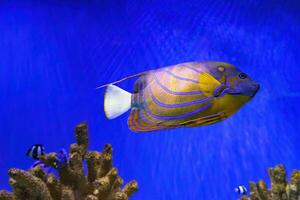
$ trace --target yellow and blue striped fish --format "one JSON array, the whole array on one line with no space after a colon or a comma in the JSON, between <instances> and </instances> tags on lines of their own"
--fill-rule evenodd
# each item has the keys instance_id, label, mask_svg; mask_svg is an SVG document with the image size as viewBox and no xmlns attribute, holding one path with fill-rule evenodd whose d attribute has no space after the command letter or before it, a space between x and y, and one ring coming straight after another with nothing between
<instances>
[{"instance_id":1,"label":"yellow and blue striped fish","mask_svg":"<svg viewBox=\"0 0 300 200\"><path fill-rule=\"evenodd\" d=\"M239 69L228 63L208 61L209 62L194 62L184 63L149 71L127 77L119 81L114 82L113 84L136 76L140 76L135 83L133 93L131 94L112 84L106 84L107 88L104 100L104 107L105 113L108 119L112 119L117 117L131 108L131 112L128 121L128 126L132 131L143 132L181 127L192 127L212 124L223 120L238 111L240 107L250 100L255 95L259 88L259 85Z\"/></svg>"}]
</instances>

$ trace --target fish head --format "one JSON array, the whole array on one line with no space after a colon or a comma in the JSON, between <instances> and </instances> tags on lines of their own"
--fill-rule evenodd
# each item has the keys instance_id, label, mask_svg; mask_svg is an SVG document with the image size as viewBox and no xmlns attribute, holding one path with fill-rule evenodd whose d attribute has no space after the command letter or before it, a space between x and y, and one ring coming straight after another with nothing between
<instances>
[{"instance_id":1,"label":"fish head","mask_svg":"<svg viewBox=\"0 0 300 200\"><path fill-rule=\"evenodd\" d=\"M204 91L204 94L209 95L215 97L214 102L211 109L213 113L223 112L226 117L230 116L239 110L242 106L253 98L259 89L259 84L252 79L245 73L240 70L234 66L230 64L222 62L206 62L205 64L207 71L206 73L210 73L205 75L207 77L212 76L206 80L210 80L205 84L201 84L201 80L205 82L205 77L202 76L199 81L200 88ZM205 85L210 89L205 90ZM212 87L208 87L209 84ZM212 80L215 79L215 81Z\"/></svg>"},{"instance_id":2,"label":"fish head","mask_svg":"<svg viewBox=\"0 0 300 200\"><path fill-rule=\"evenodd\" d=\"M218 91L220 92L224 92L224 94L240 96L248 97L249 99L253 98L258 91L260 87L261 86L248 75L247 74L236 67L228 63L220 62L207 62L206 65L208 68L210 72L224 87L219 87L220 89L225 91Z\"/></svg>"}]
</instances>

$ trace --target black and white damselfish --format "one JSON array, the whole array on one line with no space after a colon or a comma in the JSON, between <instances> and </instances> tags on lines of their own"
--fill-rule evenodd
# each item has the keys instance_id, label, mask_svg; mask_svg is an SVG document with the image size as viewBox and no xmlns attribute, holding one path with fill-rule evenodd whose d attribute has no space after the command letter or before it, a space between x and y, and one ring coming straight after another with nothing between
<instances>
[{"instance_id":1,"label":"black and white damselfish","mask_svg":"<svg viewBox=\"0 0 300 200\"><path fill-rule=\"evenodd\" d=\"M33 145L27 150L26 155L36 160L39 160L40 156L45 154L44 150L44 146L41 144L35 144Z\"/></svg>"},{"instance_id":2,"label":"black and white damselfish","mask_svg":"<svg viewBox=\"0 0 300 200\"><path fill-rule=\"evenodd\" d=\"M240 185L235 188L235 192L239 193L237 194L246 195L247 194L247 190L245 186L244 185Z\"/></svg>"}]
</instances>

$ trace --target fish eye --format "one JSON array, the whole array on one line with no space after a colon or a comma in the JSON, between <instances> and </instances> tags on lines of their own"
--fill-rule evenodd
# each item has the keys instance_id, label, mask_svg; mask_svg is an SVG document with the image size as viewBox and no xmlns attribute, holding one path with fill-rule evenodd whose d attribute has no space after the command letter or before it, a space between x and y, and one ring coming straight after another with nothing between
<instances>
[{"instance_id":1,"label":"fish eye","mask_svg":"<svg viewBox=\"0 0 300 200\"><path fill-rule=\"evenodd\" d=\"M248 77L245 73L241 73L238 75L240 79L244 79Z\"/></svg>"}]
</instances>

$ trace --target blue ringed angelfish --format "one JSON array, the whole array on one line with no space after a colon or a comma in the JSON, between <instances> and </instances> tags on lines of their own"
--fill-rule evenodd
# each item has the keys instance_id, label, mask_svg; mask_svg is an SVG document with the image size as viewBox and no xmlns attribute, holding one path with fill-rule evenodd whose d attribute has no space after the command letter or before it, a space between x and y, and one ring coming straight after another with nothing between
<instances>
[{"instance_id":1,"label":"blue ringed angelfish","mask_svg":"<svg viewBox=\"0 0 300 200\"><path fill-rule=\"evenodd\" d=\"M131 108L130 115L128 119L128 125L131 130L137 132L143 132L181 127L194 127L212 124L223 120L235 113L256 94L259 89L259 85L246 74L234 66L230 64L222 62L206 61L208 62L193 62L183 63L154 70L152 70L126 77L118 81L98 87L98 88L107 87L104 99L104 108L105 114L108 119L113 119L121 115ZM116 83L139 76L134 85L134 89L132 94L114 85Z\"/></svg>"}]
</instances>

